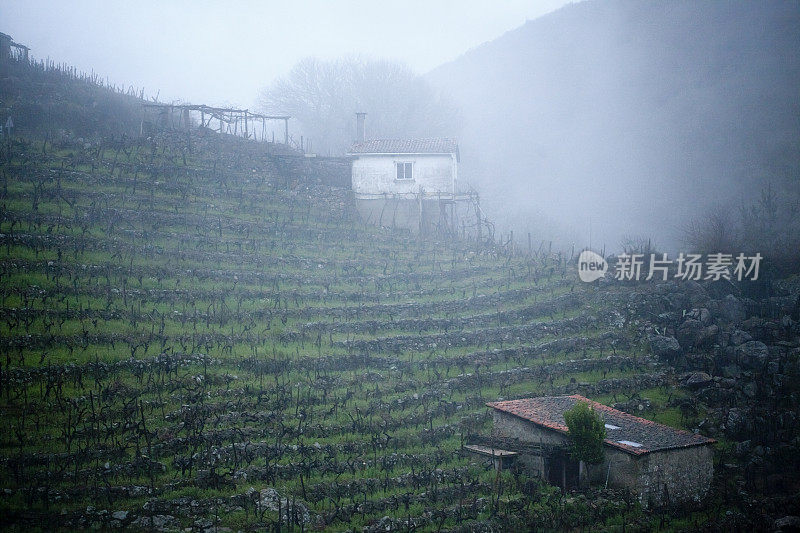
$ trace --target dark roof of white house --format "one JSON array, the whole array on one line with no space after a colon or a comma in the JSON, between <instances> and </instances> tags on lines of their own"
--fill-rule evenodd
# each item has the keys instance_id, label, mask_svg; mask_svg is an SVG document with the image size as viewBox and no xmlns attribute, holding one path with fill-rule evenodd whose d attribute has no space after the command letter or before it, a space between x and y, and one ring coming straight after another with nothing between
<instances>
[{"instance_id":1,"label":"dark roof of white house","mask_svg":"<svg viewBox=\"0 0 800 533\"><path fill-rule=\"evenodd\" d=\"M456 140L445 138L432 138L428 139L374 139L354 143L348 153L355 154L454 154L458 155L458 145Z\"/></svg>"},{"instance_id":2,"label":"dark roof of white house","mask_svg":"<svg viewBox=\"0 0 800 533\"><path fill-rule=\"evenodd\" d=\"M548 429L564 434L568 434L568 428L562 414L579 402L587 403L604 418L606 426L606 444L634 455L641 455L652 452L715 443L714 439L664 425L629 414L593 401L579 395L542 397L506 401L488 402L487 406L516 416Z\"/></svg>"}]
</instances>

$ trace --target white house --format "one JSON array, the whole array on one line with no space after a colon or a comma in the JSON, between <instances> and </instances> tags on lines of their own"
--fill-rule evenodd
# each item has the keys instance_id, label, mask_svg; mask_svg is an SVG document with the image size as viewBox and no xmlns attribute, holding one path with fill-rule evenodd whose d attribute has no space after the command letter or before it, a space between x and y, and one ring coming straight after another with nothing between
<instances>
[{"instance_id":1,"label":"white house","mask_svg":"<svg viewBox=\"0 0 800 533\"><path fill-rule=\"evenodd\" d=\"M355 143L351 148L348 155L354 157L352 169L352 185L357 199L371 199L389 194L410 199L416 199L421 190L427 195L454 195L456 188L459 156L457 141L449 139L390 140L385 139L375 139Z\"/></svg>"},{"instance_id":2,"label":"white house","mask_svg":"<svg viewBox=\"0 0 800 533\"><path fill-rule=\"evenodd\" d=\"M459 192L458 179L459 149L456 140L444 138L418 139L381 139L363 140L363 114L359 114L358 133L361 140L354 143L348 153L352 160L352 186L359 211L365 220L384 226L404 227L416 231L431 229L457 231L456 202L473 199L474 194Z\"/></svg>"}]
</instances>

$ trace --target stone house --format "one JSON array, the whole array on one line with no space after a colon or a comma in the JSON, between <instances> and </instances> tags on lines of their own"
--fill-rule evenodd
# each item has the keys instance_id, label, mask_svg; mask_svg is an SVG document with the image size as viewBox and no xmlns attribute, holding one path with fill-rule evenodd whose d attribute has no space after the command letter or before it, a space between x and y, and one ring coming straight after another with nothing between
<instances>
[{"instance_id":1,"label":"stone house","mask_svg":"<svg viewBox=\"0 0 800 533\"><path fill-rule=\"evenodd\" d=\"M605 462L587 467L570 459L567 454L537 453L520 453L519 462L530 472L561 486L575 485L582 480L631 490L645 507L656 507L670 504L700 501L708 491L713 475L713 439L634 416L577 395L566 396L542 397L486 403L493 409L493 439L502 443L504 448L517 443L523 449L532 445L565 449L571 444L563 413L579 402L586 402L605 419Z\"/></svg>"}]
</instances>

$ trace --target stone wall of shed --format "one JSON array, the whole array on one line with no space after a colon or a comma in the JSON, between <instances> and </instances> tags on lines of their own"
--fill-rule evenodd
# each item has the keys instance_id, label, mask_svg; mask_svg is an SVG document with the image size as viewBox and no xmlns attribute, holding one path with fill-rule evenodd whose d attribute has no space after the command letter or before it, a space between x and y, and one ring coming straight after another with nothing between
<instances>
[{"instance_id":1,"label":"stone wall of shed","mask_svg":"<svg viewBox=\"0 0 800 533\"><path fill-rule=\"evenodd\" d=\"M493 409L493 428L492 435L499 438L516 439L522 442L555 445L565 445L569 443L567 437L553 431L544 429L539 426L514 415ZM538 476L546 479L547 475L544 457L520 454L518 462L524 466L531 475Z\"/></svg>"},{"instance_id":2,"label":"stone wall of shed","mask_svg":"<svg viewBox=\"0 0 800 533\"><path fill-rule=\"evenodd\" d=\"M639 482L639 463L638 458L620 450L609 446L605 446L605 458L604 462L598 465L590 465L587 467L591 483L604 486L608 480L608 486L615 488L628 489L634 492L638 492Z\"/></svg>"},{"instance_id":3,"label":"stone wall of shed","mask_svg":"<svg viewBox=\"0 0 800 533\"><path fill-rule=\"evenodd\" d=\"M639 458L639 499L643 506L659 507L663 505L701 500L707 494L713 475L713 451L711 446L705 445L654 452Z\"/></svg>"},{"instance_id":4,"label":"stone wall of shed","mask_svg":"<svg viewBox=\"0 0 800 533\"><path fill-rule=\"evenodd\" d=\"M644 507L657 507L669 504L700 501L707 493L713 476L713 451L711 445L703 445L659 451L637 456L609 446L605 447L606 457L602 465L588 465L588 475L591 482L603 486L608 478L608 486L629 490L635 494ZM562 445L569 445L568 437L555 431L544 428L521 418L498 410L493 410L493 437L518 439L522 442ZM546 476L544 458L524 455L519 460L534 475Z\"/></svg>"},{"instance_id":5,"label":"stone wall of shed","mask_svg":"<svg viewBox=\"0 0 800 533\"><path fill-rule=\"evenodd\" d=\"M517 416L494 409L493 412L493 436L504 438L518 439L522 442L537 443L557 445L569 445L569 440L567 436L552 430L546 429L533 423L523 419Z\"/></svg>"},{"instance_id":6,"label":"stone wall of shed","mask_svg":"<svg viewBox=\"0 0 800 533\"><path fill-rule=\"evenodd\" d=\"M636 457L617 449L606 446L606 459L601 465L587 465L587 473L591 482L600 485L604 485L608 476L608 486L628 489L638 494L639 486L639 465ZM493 410L493 435L500 438L518 439L523 442L538 443L568 446L570 442L567 436L552 430L547 429L532 423L521 418L498 410ZM531 457L523 454L519 461L526 466L532 474L546 477L545 465L542 457Z\"/></svg>"}]
</instances>

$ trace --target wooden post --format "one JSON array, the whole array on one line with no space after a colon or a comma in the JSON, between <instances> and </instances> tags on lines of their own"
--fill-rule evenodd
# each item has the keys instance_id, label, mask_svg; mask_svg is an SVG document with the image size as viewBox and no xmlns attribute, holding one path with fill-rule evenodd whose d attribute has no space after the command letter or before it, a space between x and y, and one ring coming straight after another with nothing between
<instances>
[{"instance_id":1,"label":"wooden post","mask_svg":"<svg viewBox=\"0 0 800 533\"><path fill-rule=\"evenodd\" d=\"M476 210L477 232L477 242L480 247L482 240L482 222L480 212L479 202L476 201Z\"/></svg>"},{"instance_id":2,"label":"wooden post","mask_svg":"<svg viewBox=\"0 0 800 533\"><path fill-rule=\"evenodd\" d=\"M423 229L423 222L424 220L423 215L423 211L424 201L423 203L424 190L420 186L419 193L419 208L418 212L419 218L419 233L422 237Z\"/></svg>"},{"instance_id":3,"label":"wooden post","mask_svg":"<svg viewBox=\"0 0 800 533\"><path fill-rule=\"evenodd\" d=\"M580 460L579 463L579 480L578 478L579 486L582 488L588 485L587 480L588 476L586 468L584 461Z\"/></svg>"},{"instance_id":4,"label":"wooden post","mask_svg":"<svg viewBox=\"0 0 800 533\"><path fill-rule=\"evenodd\" d=\"M288 145L288 136L289 138L288 129L288 119L284 119L285 127L285 144Z\"/></svg>"}]
</instances>

